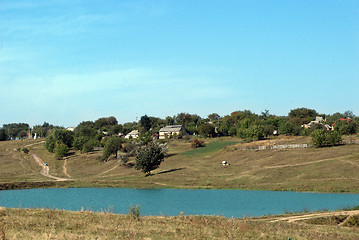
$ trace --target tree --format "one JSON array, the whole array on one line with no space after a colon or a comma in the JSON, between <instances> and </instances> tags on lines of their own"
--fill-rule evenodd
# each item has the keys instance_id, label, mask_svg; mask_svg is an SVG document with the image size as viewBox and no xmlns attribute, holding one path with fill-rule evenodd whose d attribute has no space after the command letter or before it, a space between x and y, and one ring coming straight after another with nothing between
<instances>
[{"instance_id":1,"label":"tree","mask_svg":"<svg viewBox=\"0 0 359 240\"><path fill-rule=\"evenodd\" d=\"M61 159L68 153L69 149L69 148L66 144L62 143L58 145L55 150L55 155L56 159Z\"/></svg>"},{"instance_id":2,"label":"tree","mask_svg":"<svg viewBox=\"0 0 359 240\"><path fill-rule=\"evenodd\" d=\"M55 135L51 135L47 137L46 138L44 145L45 147L48 151L53 153L55 150L56 144L56 140L54 136Z\"/></svg>"},{"instance_id":3,"label":"tree","mask_svg":"<svg viewBox=\"0 0 359 240\"><path fill-rule=\"evenodd\" d=\"M216 113L213 113L208 115L208 119L213 122L218 121L220 119L220 115Z\"/></svg>"},{"instance_id":4,"label":"tree","mask_svg":"<svg viewBox=\"0 0 359 240\"><path fill-rule=\"evenodd\" d=\"M314 109L302 108L298 108L290 111L288 115L291 122L295 125L301 125L305 123L307 123L315 119L315 118L318 114Z\"/></svg>"},{"instance_id":5,"label":"tree","mask_svg":"<svg viewBox=\"0 0 359 240\"><path fill-rule=\"evenodd\" d=\"M338 144L341 142L342 138L341 134L339 132L335 131L328 131L324 129L318 129L314 131L310 134L313 143L316 147L333 146Z\"/></svg>"},{"instance_id":6,"label":"tree","mask_svg":"<svg viewBox=\"0 0 359 240\"><path fill-rule=\"evenodd\" d=\"M206 123L204 124L203 124L199 127L198 132L204 137L213 137L215 134L215 128L212 124Z\"/></svg>"},{"instance_id":7,"label":"tree","mask_svg":"<svg viewBox=\"0 0 359 240\"><path fill-rule=\"evenodd\" d=\"M0 131L0 141L4 141L8 139L8 136L5 130L6 129L1 128Z\"/></svg>"},{"instance_id":8,"label":"tree","mask_svg":"<svg viewBox=\"0 0 359 240\"><path fill-rule=\"evenodd\" d=\"M103 154L102 159L103 161L107 161L109 157L113 154L115 154L117 159L118 155L117 152L121 149L123 141L121 138L117 137L110 137L106 142L103 150Z\"/></svg>"},{"instance_id":9,"label":"tree","mask_svg":"<svg viewBox=\"0 0 359 240\"><path fill-rule=\"evenodd\" d=\"M142 127L143 127L145 132L149 131L151 128L151 120L147 115L143 115L145 116L142 116L139 122L141 126Z\"/></svg>"},{"instance_id":10,"label":"tree","mask_svg":"<svg viewBox=\"0 0 359 240\"><path fill-rule=\"evenodd\" d=\"M165 156L163 150L160 145L155 142L151 142L144 146L143 146L137 151L136 156L136 160L135 169L140 170L146 174L146 176L150 175L151 171L157 169L163 161Z\"/></svg>"}]
</instances>

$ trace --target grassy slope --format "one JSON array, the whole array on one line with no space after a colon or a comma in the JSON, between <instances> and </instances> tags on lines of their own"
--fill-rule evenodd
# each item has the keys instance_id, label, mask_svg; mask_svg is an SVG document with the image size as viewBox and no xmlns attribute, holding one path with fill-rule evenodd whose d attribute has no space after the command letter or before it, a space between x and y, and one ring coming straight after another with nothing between
<instances>
[{"instance_id":1,"label":"grassy slope","mask_svg":"<svg viewBox=\"0 0 359 240\"><path fill-rule=\"evenodd\" d=\"M287 223L289 222L270 222L265 217L260 219L229 219L221 217L205 216L150 217L140 217L140 221L135 219L129 215L118 215L110 213L75 212L53 210L23 209L0 209L0 238L5 235L6 239L127 239L238 239L325 239L329 240L340 239L358 239L359 235L359 231L358 224L350 227L339 227L330 220L328 225L324 220L319 220L320 225L303 222Z\"/></svg>"},{"instance_id":2,"label":"grassy slope","mask_svg":"<svg viewBox=\"0 0 359 240\"><path fill-rule=\"evenodd\" d=\"M162 188L166 187L181 188L213 188L246 189L285 190L331 192L359 192L359 145L349 145L327 148L317 148L282 150L271 150L257 151L239 150L244 146L252 145L305 143L311 140L307 137L282 137L271 140L248 143L239 143L232 145L240 139L225 138L206 140L207 147L194 150L190 149L190 143L182 141L171 142L169 155L157 170L153 171L153 175L149 177L129 166L122 166L114 159L105 163L99 162L100 152L88 154L82 154L73 151L66 159L67 173L76 181L62 184L69 186L90 186L139 187L143 188L152 187ZM0 142L0 149L4 149L4 145L12 143L11 147L7 146L8 151L1 151L0 163L5 167L0 170L4 174L0 181L15 182L25 179L32 180L42 180L46 179L38 174L39 168L26 154L12 151L16 144L23 144L19 140L5 143ZM30 147L30 152L35 153L45 161L49 163L51 174L61 177L67 177L63 172L64 160L55 160L52 154L46 152L42 145ZM27 168L19 165L22 160L32 167ZM228 161L230 166L222 166L222 160ZM129 162L134 164L134 158Z\"/></svg>"}]
</instances>

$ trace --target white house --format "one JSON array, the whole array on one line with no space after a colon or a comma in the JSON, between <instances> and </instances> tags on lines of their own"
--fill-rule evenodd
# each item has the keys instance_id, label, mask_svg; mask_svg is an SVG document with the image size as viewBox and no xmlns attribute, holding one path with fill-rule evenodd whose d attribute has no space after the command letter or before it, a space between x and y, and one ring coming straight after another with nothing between
<instances>
[{"instance_id":1,"label":"white house","mask_svg":"<svg viewBox=\"0 0 359 240\"><path fill-rule=\"evenodd\" d=\"M126 139L133 138L138 138L139 131L137 130L133 130L125 136Z\"/></svg>"},{"instance_id":2,"label":"white house","mask_svg":"<svg viewBox=\"0 0 359 240\"><path fill-rule=\"evenodd\" d=\"M185 131L184 127L181 125L169 125L164 127L159 130L159 139L165 139L175 135L179 135L180 133L184 133Z\"/></svg>"}]
</instances>

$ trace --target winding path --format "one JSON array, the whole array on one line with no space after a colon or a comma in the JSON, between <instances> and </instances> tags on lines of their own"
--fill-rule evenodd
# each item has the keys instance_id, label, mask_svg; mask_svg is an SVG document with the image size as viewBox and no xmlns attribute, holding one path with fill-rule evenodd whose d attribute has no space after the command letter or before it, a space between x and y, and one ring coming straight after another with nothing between
<instances>
[{"instance_id":1,"label":"winding path","mask_svg":"<svg viewBox=\"0 0 359 240\"><path fill-rule=\"evenodd\" d=\"M54 176L50 174L49 173L49 166L45 166L47 165L42 161L43 160L36 155L37 154L32 153L31 154L34 159L42 168L40 172L40 174L46 177L54 179L57 181L70 181L73 179L66 178L62 178Z\"/></svg>"}]
</instances>

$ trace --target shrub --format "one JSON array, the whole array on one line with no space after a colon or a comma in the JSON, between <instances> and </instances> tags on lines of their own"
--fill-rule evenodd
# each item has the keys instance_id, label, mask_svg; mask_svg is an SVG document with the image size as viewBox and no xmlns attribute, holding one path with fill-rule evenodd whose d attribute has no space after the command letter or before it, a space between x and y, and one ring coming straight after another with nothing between
<instances>
[{"instance_id":1,"label":"shrub","mask_svg":"<svg viewBox=\"0 0 359 240\"><path fill-rule=\"evenodd\" d=\"M129 208L129 215L136 220L140 220L140 205L136 205L136 207L133 207L132 203Z\"/></svg>"},{"instance_id":2,"label":"shrub","mask_svg":"<svg viewBox=\"0 0 359 240\"><path fill-rule=\"evenodd\" d=\"M205 146L204 141L203 141L199 139L196 138L192 140L191 147L194 148L204 147Z\"/></svg>"},{"instance_id":3,"label":"shrub","mask_svg":"<svg viewBox=\"0 0 359 240\"><path fill-rule=\"evenodd\" d=\"M29 149L25 147L25 148L22 149L23 152L27 154L28 152L29 154Z\"/></svg>"},{"instance_id":4,"label":"shrub","mask_svg":"<svg viewBox=\"0 0 359 240\"><path fill-rule=\"evenodd\" d=\"M333 146L339 144L341 141L341 135L339 132L335 131L329 131L322 129L318 129L314 131L310 134L313 143L316 147Z\"/></svg>"},{"instance_id":5,"label":"shrub","mask_svg":"<svg viewBox=\"0 0 359 240\"><path fill-rule=\"evenodd\" d=\"M68 153L69 149L69 148L66 144L62 143L58 145L55 150L55 155L56 159L61 159Z\"/></svg>"}]
</instances>

